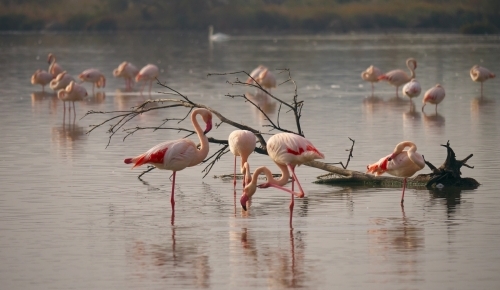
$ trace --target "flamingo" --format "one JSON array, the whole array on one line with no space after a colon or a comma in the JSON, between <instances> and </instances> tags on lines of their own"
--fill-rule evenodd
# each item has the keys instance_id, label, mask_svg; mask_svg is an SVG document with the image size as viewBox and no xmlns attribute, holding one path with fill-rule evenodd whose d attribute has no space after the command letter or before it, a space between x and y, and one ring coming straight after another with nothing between
<instances>
[{"instance_id":1,"label":"flamingo","mask_svg":"<svg viewBox=\"0 0 500 290\"><path fill-rule=\"evenodd\" d=\"M412 79L411 81L404 85L402 90L403 94L409 97L411 101L414 98L419 96L421 92L421 86L419 82L415 79Z\"/></svg>"},{"instance_id":2,"label":"flamingo","mask_svg":"<svg viewBox=\"0 0 500 290\"><path fill-rule=\"evenodd\" d=\"M300 191L300 193L292 194L289 209L290 207L290 224L293 211L294 203L294 196L296 195L300 198L304 197L304 192L295 173L295 167L309 161L316 159L323 159L324 155L308 140L302 136L291 133L279 133L272 136L267 143L267 151L270 157L282 171L282 177L279 181L268 179L267 183L260 184L258 188L276 187L280 186L281 187L287 183L288 179L283 177L290 174L289 169L293 177L292 182L292 193L294 189L294 181L296 181ZM246 210L246 202L249 197L244 193L240 199L243 209Z\"/></svg>"},{"instance_id":3,"label":"flamingo","mask_svg":"<svg viewBox=\"0 0 500 290\"><path fill-rule=\"evenodd\" d=\"M378 80L384 80L388 81L391 85L396 87L396 96L398 96L398 91L400 86L405 84L411 81L411 79L415 78L415 70L417 67L417 63L415 59L413 58L409 58L405 61L407 66L410 71L410 76L409 76L402 70L398 69L390 71L378 77Z\"/></svg>"},{"instance_id":4,"label":"flamingo","mask_svg":"<svg viewBox=\"0 0 500 290\"><path fill-rule=\"evenodd\" d=\"M122 77L125 79L126 87L127 91L132 89L132 81L139 72L139 71L136 66L135 66L129 62L124 61L114 70L113 71L113 75L116 77Z\"/></svg>"},{"instance_id":5,"label":"flamingo","mask_svg":"<svg viewBox=\"0 0 500 290\"><path fill-rule=\"evenodd\" d=\"M56 58L54 54L50 53L48 55L48 61L49 67L48 72L50 73L55 77L59 74L64 71L62 67L56 62Z\"/></svg>"},{"instance_id":6,"label":"flamingo","mask_svg":"<svg viewBox=\"0 0 500 290\"><path fill-rule=\"evenodd\" d=\"M64 106L64 110L66 110L66 108L65 103L69 101L73 103L73 110L76 115L75 106L75 101L81 101L88 95L86 89L82 86L78 84L73 81L71 81L69 85L64 89L59 90L57 95L60 100L63 101ZM69 110L71 110L71 107L69 107Z\"/></svg>"},{"instance_id":7,"label":"flamingo","mask_svg":"<svg viewBox=\"0 0 500 290\"><path fill-rule=\"evenodd\" d=\"M213 33L214 29L212 25L210 25L209 28L209 41L212 42L221 42L228 41L230 38L230 36L222 33L217 33L215 34Z\"/></svg>"},{"instance_id":8,"label":"flamingo","mask_svg":"<svg viewBox=\"0 0 500 290\"><path fill-rule=\"evenodd\" d=\"M262 87L265 89L269 89L269 90L276 87L276 80L275 75L270 72L268 68L262 65L260 65L252 71L249 78L247 79L247 83L249 84L253 84L256 82Z\"/></svg>"},{"instance_id":9,"label":"flamingo","mask_svg":"<svg viewBox=\"0 0 500 290\"><path fill-rule=\"evenodd\" d=\"M476 65L475 65L471 68L470 73L471 79L476 82L480 82L481 84L481 97L483 94L483 82L491 78L495 78L496 75L490 71L486 68Z\"/></svg>"},{"instance_id":10,"label":"flamingo","mask_svg":"<svg viewBox=\"0 0 500 290\"><path fill-rule=\"evenodd\" d=\"M64 71L57 75L57 77L52 80L51 81L49 85L52 90L57 91L61 89L65 89L70 83L71 81L75 81L73 77L69 75L66 71Z\"/></svg>"},{"instance_id":11,"label":"flamingo","mask_svg":"<svg viewBox=\"0 0 500 290\"><path fill-rule=\"evenodd\" d=\"M229 134L228 141L230 150L234 155L234 177L233 181L235 189L236 185L236 162L237 156L241 156L241 172L244 176L243 183L243 188L251 181L251 177L250 172L245 169L244 165L247 161L250 154L254 151L256 144L256 138L254 134L250 131L246 130L236 130Z\"/></svg>"},{"instance_id":12,"label":"flamingo","mask_svg":"<svg viewBox=\"0 0 500 290\"><path fill-rule=\"evenodd\" d=\"M34 86L35 85L37 84L42 85L42 91L44 91L44 87L48 84L50 83L53 78L53 75L44 70L36 70L34 74L33 74L31 78L31 82Z\"/></svg>"},{"instance_id":13,"label":"flamingo","mask_svg":"<svg viewBox=\"0 0 500 290\"><path fill-rule=\"evenodd\" d=\"M144 84L141 89L141 95L143 91L147 81L149 81L149 94L151 94L152 82L157 78L159 74L159 70L157 66L153 64L149 64L145 66L144 66L136 76L136 82L143 81L144 81Z\"/></svg>"},{"instance_id":14,"label":"flamingo","mask_svg":"<svg viewBox=\"0 0 500 290\"><path fill-rule=\"evenodd\" d=\"M106 78L105 77L98 69L92 68L90 69L85 70L79 75L79 79L83 82L89 82L93 84L92 91L94 91L94 89L97 85L97 88L105 87L106 82Z\"/></svg>"},{"instance_id":15,"label":"flamingo","mask_svg":"<svg viewBox=\"0 0 500 290\"><path fill-rule=\"evenodd\" d=\"M173 175L171 195L172 218L175 204L174 197L174 193L176 172L196 165L203 161L206 157L209 151L209 143L206 134L212 129L212 115L209 110L198 108L191 113L191 121L200 141L201 145L200 149L197 149L197 145L192 141L188 139L180 139L172 141L167 141L159 144L153 147L144 153L132 158L127 158L124 160L125 164L133 164L132 169L143 164L150 164L160 169L169 170L173 170ZM196 118L200 114L206 125L205 131L202 130Z\"/></svg>"},{"instance_id":16,"label":"flamingo","mask_svg":"<svg viewBox=\"0 0 500 290\"><path fill-rule=\"evenodd\" d=\"M274 187L282 190L291 194L293 202L294 195L300 198L303 197L303 192L299 193L293 191L284 187L284 186L288 181L290 177L290 174L286 165L281 164L277 164L280 169L282 174L280 179L276 179L274 178L271 171L265 166L257 168L254 172L249 183L246 186L243 191L243 195L241 196L240 201L242 207L246 212L247 208L247 203L252 197L256 191L257 187L261 188ZM266 183L257 186L257 182L259 174L265 174L267 179ZM293 203L292 201L289 206L290 210L290 226L292 225L293 207ZM244 165L246 171L249 172L250 171L247 161Z\"/></svg>"},{"instance_id":17,"label":"flamingo","mask_svg":"<svg viewBox=\"0 0 500 290\"><path fill-rule=\"evenodd\" d=\"M442 102L445 97L445 91L443 87L439 84L436 84L434 87L426 91L424 95L423 101L422 112L424 111L424 108L427 103L434 104L436 105L436 114L437 112L437 105Z\"/></svg>"},{"instance_id":18,"label":"flamingo","mask_svg":"<svg viewBox=\"0 0 500 290\"><path fill-rule=\"evenodd\" d=\"M401 199L401 204L403 207L405 189L407 182L407 178L412 176L418 171L425 167L425 161L423 156L416 152L417 146L412 141L404 141L397 144L392 154L390 154L382 158L377 162L367 166L367 173L373 173L376 177L386 172L391 175L399 177L404 177L403 188ZM409 150L403 150L407 147L410 147Z\"/></svg>"},{"instance_id":19,"label":"flamingo","mask_svg":"<svg viewBox=\"0 0 500 290\"><path fill-rule=\"evenodd\" d=\"M360 74L362 79L371 83L372 95L374 91L374 83L379 81L378 79L382 74L381 70L378 68L372 65Z\"/></svg>"}]
</instances>

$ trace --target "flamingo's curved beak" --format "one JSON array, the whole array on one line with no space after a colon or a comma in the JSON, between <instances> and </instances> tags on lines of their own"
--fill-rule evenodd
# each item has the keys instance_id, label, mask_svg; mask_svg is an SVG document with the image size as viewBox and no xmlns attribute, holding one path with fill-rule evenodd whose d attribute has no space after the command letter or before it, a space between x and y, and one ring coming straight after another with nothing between
<instances>
[{"instance_id":1,"label":"flamingo's curved beak","mask_svg":"<svg viewBox=\"0 0 500 290\"><path fill-rule=\"evenodd\" d=\"M212 128L212 124L211 119L208 123L207 121L205 132L204 130L204 134L207 134Z\"/></svg>"},{"instance_id":2,"label":"flamingo's curved beak","mask_svg":"<svg viewBox=\"0 0 500 290\"><path fill-rule=\"evenodd\" d=\"M246 207L248 200L249 200L247 195L245 194L243 194L240 199L240 202L242 207L244 211L247 211L247 205Z\"/></svg>"}]
</instances>

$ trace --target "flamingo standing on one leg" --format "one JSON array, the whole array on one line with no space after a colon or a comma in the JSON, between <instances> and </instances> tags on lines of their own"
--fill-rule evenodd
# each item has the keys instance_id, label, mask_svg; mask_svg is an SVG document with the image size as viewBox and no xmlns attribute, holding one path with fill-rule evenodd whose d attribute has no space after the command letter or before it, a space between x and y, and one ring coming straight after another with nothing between
<instances>
[{"instance_id":1,"label":"flamingo standing on one leg","mask_svg":"<svg viewBox=\"0 0 500 290\"><path fill-rule=\"evenodd\" d=\"M56 62L56 58L54 54L50 53L48 55L48 60L49 67L48 72L54 76L52 77L56 77L59 74L63 72L65 70Z\"/></svg>"},{"instance_id":2,"label":"flamingo standing on one leg","mask_svg":"<svg viewBox=\"0 0 500 290\"><path fill-rule=\"evenodd\" d=\"M262 65L259 65L258 67L251 72L250 76L247 80L247 83L250 84L258 83L262 88L270 90L271 89L276 87L276 80L275 75L270 72L268 68Z\"/></svg>"},{"instance_id":3,"label":"flamingo standing on one leg","mask_svg":"<svg viewBox=\"0 0 500 290\"><path fill-rule=\"evenodd\" d=\"M475 65L471 68L470 73L471 79L476 82L480 82L481 84L481 97L483 94L483 82L491 78L495 78L496 75L490 71L486 68L476 65Z\"/></svg>"},{"instance_id":4,"label":"flamingo standing on one leg","mask_svg":"<svg viewBox=\"0 0 500 290\"><path fill-rule=\"evenodd\" d=\"M85 70L79 75L79 79L83 82L89 82L93 84L92 91L94 92L95 87L99 88L103 87L104 88L106 83L106 79L104 75L97 69L93 68Z\"/></svg>"},{"instance_id":5,"label":"flamingo standing on one leg","mask_svg":"<svg viewBox=\"0 0 500 290\"><path fill-rule=\"evenodd\" d=\"M374 92L374 83L379 81L378 77L382 75L382 74L381 70L376 67L372 65L371 66L361 73L361 78L366 81L370 82L371 84L372 96Z\"/></svg>"},{"instance_id":6,"label":"flamingo standing on one leg","mask_svg":"<svg viewBox=\"0 0 500 290\"><path fill-rule=\"evenodd\" d=\"M417 67L417 63L415 59L413 58L409 58L405 61L407 66L410 71L410 76L407 75L403 70L399 69L393 70L386 73L378 77L378 80L384 80L388 81L391 85L396 87L396 96L398 96L399 87L411 81L411 79L415 78L415 70Z\"/></svg>"},{"instance_id":7,"label":"flamingo standing on one leg","mask_svg":"<svg viewBox=\"0 0 500 290\"><path fill-rule=\"evenodd\" d=\"M251 177L250 172L245 169L244 165L248 160L249 155L254 151L256 144L256 139L255 135L251 131L245 130L235 130L229 135L228 140L230 150L234 155L234 177L233 181L235 190L236 186L236 162L237 156L241 156L241 172L243 175L243 188L251 181Z\"/></svg>"},{"instance_id":8,"label":"flamingo standing on one leg","mask_svg":"<svg viewBox=\"0 0 500 290\"><path fill-rule=\"evenodd\" d=\"M143 81L144 81L144 85L141 88L141 95L147 83L149 80L149 94L151 94L152 82L157 78L159 74L159 70L157 66L153 64L149 64L145 66L139 71L139 72L136 77L136 82Z\"/></svg>"},{"instance_id":9,"label":"flamingo standing on one leg","mask_svg":"<svg viewBox=\"0 0 500 290\"><path fill-rule=\"evenodd\" d=\"M34 74L33 74L31 78L31 82L33 85L37 84L42 85L42 90L44 93L44 87L48 84L50 83L53 78L53 75L44 70L36 70Z\"/></svg>"},{"instance_id":10,"label":"flamingo standing on one leg","mask_svg":"<svg viewBox=\"0 0 500 290\"><path fill-rule=\"evenodd\" d=\"M270 157L284 173L290 171L292 175L292 193L294 189L294 181L296 181L300 191L300 193L292 195L290 206L290 226L291 224L294 203L294 196L296 195L301 198L304 196L304 192L295 173L295 167L309 161L316 159L323 159L324 155L308 140L302 136L291 133L279 133L272 136L267 143L267 151ZM276 187L285 185L288 180L282 177L278 183L270 180L267 182L258 186L261 188L266 188L270 186ZM248 197L244 194L242 197L242 205L245 204Z\"/></svg>"},{"instance_id":11,"label":"flamingo standing on one leg","mask_svg":"<svg viewBox=\"0 0 500 290\"><path fill-rule=\"evenodd\" d=\"M126 87L127 91L132 89L132 82L133 80L139 72L139 71L136 66L135 66L129 62L124 61L114 70L113 71L113 75L116 77L121 77L125 79Z\"/></svg>"},{"instance_id":12,"label":"flamingo standing on one leg","mask_svg":"<svg viewBox=\"0 0 500 290\"><path fill-rule=\"evenodd\" d=\"M436 84L434 87L426 91L424 95L423 101L422 112L424 112L424 108L427 103L434 104L436 105L436 114L437 112L437 105L442 102L445 97L445 91L443 87L439 84Z\"/></svg>"},{"instance_id":13,"label":"flamingo standing on one leg","mask_svg":"<svg viewBox=\"0 0 500 290\"><path fill-rule=\"evenodd\" d=\"M416 152L417 148L413 142L409 141L405 141L397 144L392 154L390 154L382 158L377 162L367 166L367 173L372 173L377 176L378 176L386 172L391 175L399 177L404 177L403 188L401 199L401 206L403 206L405 189L406 188L407 178L412 176L418 171L425 167L425 161L422 155ZM410 149L404 151L405 147L410 147Z\"/></svg>"},{"instance_id":14,"label":"flamingo standing on one leg","mask_svg":"<svg viewBox=\"0 0 500 290\"><path fill-rule=\"evenodd\" d=\"M181 139L173 141L166 141L155 146L142 154L132 158L127 158L123 161L127 164L134 164L133 168L146 164L150 164L160 169L173 170L173 175L171 195L172 217L172 224L173 222L175 201L174 200L174 193L176 172L198 164L205 159L209 151L209 143L206 134L212 129L212 116L211 112L205 109L199 108L193 111L191 115L191 121L201 143L200 149L198 149L196 144L192 141L188 139ZM202 130L196 118L200 114L206 125L205 131Z\"/></svg>"}]
</instances>

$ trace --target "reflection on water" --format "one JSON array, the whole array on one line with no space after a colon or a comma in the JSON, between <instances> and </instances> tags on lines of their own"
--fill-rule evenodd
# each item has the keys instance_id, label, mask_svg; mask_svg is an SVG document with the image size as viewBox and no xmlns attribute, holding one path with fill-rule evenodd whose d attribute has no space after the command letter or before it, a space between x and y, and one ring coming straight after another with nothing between
<instances>
[{"instance_id":1,"label":"reflection on water","mask_svg":"<svg viewBox=\"0 0 500 290\"><path fill-rule=\"evenodd\" d=\"M33 92L31 95L32 104L33 112L39 112L43 109L41 109L43 103L47 102L48 104L49 112L54 115L57 111L57 107L58 101L57 95L55 93L43 92Z\"/></svg>"},{"instance_id":2,"label":"reflection on water","mask_svg":"<svg viewBox=\"0 0 500 290\"><path fill-rule=\"evenodd\" d=\"M419 252L424 250L425 242L424 228L418 225L418 222L406 217L403 209L401 218L375 218L370 221L371 227L368 231L369 241L370 247L369 251L372 265L378 265L374 271L375 274L392 273L396 274L391 280L383 280L375 279L373 282L384 284L404 281L409 282L413 280L418 273L420 266L421 259ZM404 253L404 255L395 255L393 251ZM388 259L392 261L390 265L385 264Z\"/></svg>"},{"instance_id":3,"label":"reflection on water","mask_svg":"<svg viewBox=\"0 0 500 290\"><path fill-rule=\"evenodd\" d=\"M65 149L67 150L61 152L65 152L71 156L73 155L73 150L77 148L75 145L83 139L86 134L85 129L81 126L77 125L76 120L76 112L69 107L68 110L63 110L63 116L62 125L58 126L52 128L52 139L53 143L57 145L58 150Z\"/></svg>"},{"instance_id":4,"label":"reflection on water","mask_svg":"<svg viewBox=\"0 0 500 290\"><path fill-rule=\"evenodd\" d=\"M428 114L424 112L422 114L424 118L424 125L427 127L432 128L436 128L443 127L445 123L445 117L441 115L442 114L436 112L432 114Z\"/></svg>"},{"instance_id":5,"label":"reflection on water","mask_svg":"<svg viewBox=\"0 0 500 290\"><path fill-rule=\"evenodd\" d=\"M84 104L91 106L94 106L102 104L105 102L106 96L105 92L99 91L94 93L93 94L88 96L85 100Z\"/></svg>"},{"instance_id":6,"label":"reflection on water","mask_svg":"<svg viewBox=\"0 0 500 290\"><path fill-rule=\"evenodd\" d=\"M138 240L133 241L130 245L131 249L127 250L127 254L131 259L134 267L132 277L136 279L147 281L155 278L159 278L169 285L176 285L179 287L187 287L208 288L210 284L211 267L207 256L200 241L193 240L176 234L176 227L172 226L170 230L172 235L163 242L159 244ZM185 228L179 231L185 233Z\"/></svg>"},{"instance_id":7,"label":"reflection on water","mask_svg":"<svg viewBox=\"0 0 500 290\"><path fill-rule=\"evenodd\" d=\"M411 125L416 125L421 123L421 114L419 110L417 110L413 101L414 100L410 100L410 103L409 110L403 113L403 122L405 127Z\"/></svg>"},{"instance_id":8,"label":"reflection on water","mask_svg":"<svg viewBox=\"0 0 500 290\"><path fill-rule=\"evenodd\" d=\"M494 112L495 106L495 99L489 98L483 96L479 96L474 98L471 100L471 116L472 120L477 121L479 118L481 114L489 114L493 112Z\"/></svg>"},{"instance_id":9,"label":"reflection on water","mask_svg":"<svg viewBox=\"0 0 500 290\"><path fill-rule=\"evenodd\" d=\"M268 94L261 90L257 90L253 93L246 93L245 96L254 104L250 104L254 118L262 124L266 120L266 116L272 119L273 116L276 111L277 106L277 102L272 99Z\"/></svg>"}]
</instances>

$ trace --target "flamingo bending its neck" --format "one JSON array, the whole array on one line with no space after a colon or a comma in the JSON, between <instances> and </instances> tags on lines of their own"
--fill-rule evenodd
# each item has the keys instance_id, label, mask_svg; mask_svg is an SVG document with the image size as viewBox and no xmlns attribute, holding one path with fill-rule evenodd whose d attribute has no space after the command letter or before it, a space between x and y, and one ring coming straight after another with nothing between
<instances>
[{"instance_id":1,"label":"flamingo bending its neck","mask_svg":"<svg viewBox=\"0 0 500 290\"><path fill-rule=\"evenodd\" d=\"M379 81L379 79L378 79L382 74L381 70L378 68L372 65L360 74L362 79L371 83L371 87L372 93L373 95L374 89L374 83Z\"/></svg>"},{"instance_id":2,"label":"flamingo bending its neck","mask_svg":"<svg viewBox=\"0 0 500 290\"><path fill-rule=\"evenodd\" d=\"M74 114L76 114L75 107L75 102L77 101L81 101L88 95L86 89L82 86L78 84L73 81L71 81L69 85L64 89L59 90L57 94L58 98L62 101L63 101L64 106L64 110L66 110L66 105L65 107L66 102L72 102ZM69 110L71 110L71 107L69 107Z\"/></svg>"},{"instance_id":3,"label":"flamingo bending its neck","mask_svg":"<svg viewBox=\"0 0 500 290\"><path fill-rule=\"evenodd\" d=\"M256 191L257 187L261 188L274 187L282 190L291 194L292 196L303 197L303 193L298 193L286 188L283 186L289 181L290 175L286 165L277 164L280 169L282 174L281 178L277 179L274 178L271 171L265 166L257 168L252 175L252 179L246 186L243 191L243 195L241 196L240 201L242 207L246 212L247 208L247 203L252 197ZM267 182L257 186L257 182L259 174L266 174ZM290 203L290 226L292 223L293 203ZM244 166L248 172L249 170L248 163L245 163Z\"/></svg>"},{"instance_id":4,"label":"flamingo bending its neck","mask_svg":"<svg viewBox=\"0 0 500 290\"><path fill-rule=\"evenodd\" d=\"M422 112L424 111L424 108L427 103L434 104L436 105L436 114L437 112L437 105L442 102L445 97L445 91L443 87L439 84L436 84L434 87L426 91L424 95L423 101Z\"/></svg>"},{"instance_id":5,"label":"flamingo bending its neck","mask_svg":"<svg viewBox=\"0 0 500 290\"><path fill-rule=\"evenodd\" d=\"M241 172L243 175L243 188L251 181L251 177L250 172L243 166L248 160L249 155L254 151L256 144L256 139L255 135L251 131L245 130L235 130L228 136L228 141L230 150L234 155L234 180L233 178L234 190L236 187L236 162L237 156L241 156Z\"/></svg>"},{"instance_id":6,"label":"flamingo bending its neck","mask_svg":"<svg viewBox=\"0 0 500 290\"><path fill-rule=\"evenodd\" d=\"M49 67L48 72L54 76L52 77L56 77L59 74L63 72L65 70L56 62L56 58L54 54L50 53L48 55L48 60Z\"/></svg>"},{"instance_id":7,"label":"flamingo bending its neck","mask_svg":"<svg viewBox=\"0 0 500 290\"><path fill-rule=\"evenodd\" d=\"M196 165L202 162L208 154L209 150L209 143L206 134L212 129L212 115L209 110L198 108L193 111L191 115L191 121L200 141L201 145L199 149L195 143L188 139L180 139L173 141L167 141L159 144L153 147L144 153L132 158L127 158L123 161L127 164L133 164L133 168L146 164L150 164L160 169L169 170L173 171L173 175L171 195L172 217L173 217L175 203L174 198L175 180L176 172ZM206 130L202 130L196 118L200 114L206 125Z\"/></svg>"},{"instance_id":8,"label":"flamingo bending its neck","mask_svg":"<svg viewBox=\"0 0 500 290\"><path fill-rule=\"evenodd\" d=\"M133 80L139 72L139 71L136 66L135 66L129 62L124 61L114 70L113 71L113 75L116 77L121 77L125 79L126 89L131 91L132 87L132 82Z\"/></svg>"},{"instance_id":9,"label":"flamingo bending its neck","mask_svg":"<svg viewBox=\"0 0 500 290\"><path fill-rule=\"evenodd\" d=\"M487 69L487 68L476 65L475 65L471 68L470 73L471 79L475 82L480 82L481 84L481 97L483 94L483 82L491 78L495 78L496 75Z\"/></svg>"},{"instance_id":10,"label":"flamingo bending its neck","mask_svg":"<svg viewBox=\"0 0 500 290\"><path fill-rule=\"evenodd\" d=\"M418 97L421 93L421 86L419 82L415 79L412 79L411 81L404 85L402 90L403 94L404 95L409 97L411 101L414 97Z\"/></svg>"},{"instance_id":11,"label":"flamingo bending its neck","mask_svg":"<svg viewBox=\"0 0 500 290\"><path fill-rule=\"evenodd\" d=\"M377 176L381 175L386 172L391 175L399 177L404 177L403 188L401 199L401 204L403 207L405 188L406 188L407 178L412 176L418 171L425 167L425 161L422 155L416 152L417 146L412 141L404 141L397 144L393 152L390 154L382 158L377 162L367 166L367 173L372 173ZM410 147L409 150L403 150L407 147Z\"/></svg>"},{"instance_id":12,"label":"flamingo bending its neck","mask_svg":"<svg viewBox=\"0 0 500 290\"><path fill-rule=\"evenodd\" d=\"M50 83L53 78L53 75L48 72L44 70L38 70L32 75L31 79L31 83L34 85L38 84L42 86L42 91L44 91L44 87L48 84Z\"/></svg>"},{"instance_id":13,"label":"flamingo bending its neck","mask_svg":"<svg viewBox=\"0 0 500 290\"><path fill-rule=\"evenodd\" d=\"M51 81L49 87L55 91L66 88L71 82L71 81L75 81L73 77L69 75L66 71L63 71L63 72L57 75L57 77L52 80Z\"/></svg>"},{"instance_id":14,"label":"flamingo bending its neck","mask_svg":"<svg viewBox=\"0 0 500 290\"><path fill-rule=\"evenodd\" d=\"M406 61L406 65L410 71L410 75L406 74L407 73L400 69L393 70L386 73L378 77L378 80L383 80L388 81L391 85L396 87L396 96L398 96L399 87L411 81L411 79L415 78L415 70L417 67L417 63L415 59L413 58L408 58Z\"/></svg>"},{"instance_id":15,"label":"flamingo bending its neck","mask_svg":"<svg viewBox=\"0 0 500 290\"><path fill-rule=\"evenodd\" d=\"M146 85L146 82L149 82L149 94L151 94L152 83L159 75L159 69L156 65L152 64L148 64L142 68L136 76L136 82L143 81L144 81L144 85L141 88L141 95Z\"/></svg>"},{"instance_id":16,"label":"flamingo bending its neck","mask_svg":"<svg viewBox=\"0 0 500 290\"><path fill-rule=\"evenodd\" d=\"M294 190L294 182L296 181L300 191L298 194L292 194L290 206L290 215L292 215L294 204L294 196L296 195L301 198L304 196L304 192L295 173L295 167L309 161L316 159L323 159L324 155L308 140L302 136L291 133L279 133L272 136L267 143L267 151L270 157L282 171L283 176L285 172L289 175L288 169L290 170L292 177L292 193ZM283 186L288 179L281 178L279 183L274 183L272 180L258 186L261 188L265 188L276 185Z\"/></svg>"}]
</instances>

